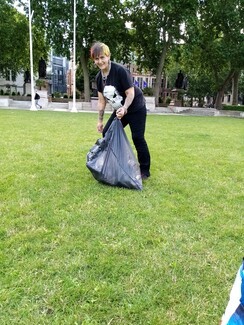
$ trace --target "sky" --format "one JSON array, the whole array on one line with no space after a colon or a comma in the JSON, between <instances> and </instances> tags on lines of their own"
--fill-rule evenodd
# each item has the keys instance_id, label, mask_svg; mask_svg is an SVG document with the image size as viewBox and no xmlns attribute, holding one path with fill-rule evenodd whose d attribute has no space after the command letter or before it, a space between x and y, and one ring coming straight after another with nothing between
<instances>
[{"instance_id":1,"label":"sky","mask_svg":"<svg viewBox=\"0 0 244 325\"><path fill-rule=\"evenodd\" d=\"M19 12L24 13L23 5L22 7L19 2L20 1L15 1L14 4L14 6Z\"/></svg>"}]
</instances>

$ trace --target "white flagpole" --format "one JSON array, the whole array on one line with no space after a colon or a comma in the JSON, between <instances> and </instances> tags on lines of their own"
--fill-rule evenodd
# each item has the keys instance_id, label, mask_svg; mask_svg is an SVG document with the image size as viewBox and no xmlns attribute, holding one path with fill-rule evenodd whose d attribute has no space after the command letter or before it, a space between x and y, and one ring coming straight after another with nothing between
<instances>
[{"instance_id":1,"label":"white flagpole","mask_svg":"<svg viewBox=\"0 0 244 325\"><path fill-rule=\"evenodd\" d=\"M76 103L76 0L74 0L74 14L73 21L74 25L73 36L73 106L71 110L71 112L77 112Z\"/></svg>"},{"instance_id":2,"label":"white flagpole","mask_svg":"<svg viewBox=\"0 0 244 325\"><path fill-rule=\"evenodd\" d=\"M31 106L30 110L37 111L35 104L34 95L35 97L34 90L34 77L33 60L33 55L32 38L32 20L33 12L31 12L31 5L30 1L32 0L29 0L29 31L30 49L30 65L31 83Z\"/></svg>"}]
</instances>

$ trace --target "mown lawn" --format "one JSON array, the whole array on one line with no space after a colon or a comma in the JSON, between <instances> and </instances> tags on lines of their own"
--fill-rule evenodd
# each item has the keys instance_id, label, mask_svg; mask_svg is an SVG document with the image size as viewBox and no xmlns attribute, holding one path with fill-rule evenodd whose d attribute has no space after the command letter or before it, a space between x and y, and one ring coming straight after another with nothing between
<instances>
[{"instance_id":1,"label":"mown lawn","mask_svg":"<svg viewBox=\"0 0 244 325\"><path fill-rule=\"evenodd\" d=\"M99 136L96 130L97 115L92 113L70 113L37 111L0 110L0 169L0 321L0 325L27 324L72 324L93 325L98 324L149 325L194 324L204 325L218 324L227 302L229 292L244 253L243 244L244 215L243 198L243 153L244 125L241 119L213 117L170 116L148 115L146 135L152 158L151 178L146 181L142 191L129 190L107 186L97 182L85 166L87 152Z\"/></svg>"}]
</instances>

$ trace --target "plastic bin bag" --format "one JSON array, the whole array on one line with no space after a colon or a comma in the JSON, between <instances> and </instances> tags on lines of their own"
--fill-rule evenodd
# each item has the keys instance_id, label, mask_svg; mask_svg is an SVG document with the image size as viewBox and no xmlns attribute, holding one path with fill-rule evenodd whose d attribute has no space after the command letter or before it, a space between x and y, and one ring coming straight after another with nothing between
<instances>
[{"instance_id":1,"label":"plastic bin bag","mask_svg":"<svg viewBox=\"0 0 244 325\"><path fill-rule=\"evenodd\" d=\"M115 118L111 124L104 137L105 138L98 139L94 146L90 150L87 155L87 160L86 165L96 180L109 185L133 189L142 190L142 182L139 164L135 156L122 125L121 121L119 119Z\"/></svg>"}]
</instances>

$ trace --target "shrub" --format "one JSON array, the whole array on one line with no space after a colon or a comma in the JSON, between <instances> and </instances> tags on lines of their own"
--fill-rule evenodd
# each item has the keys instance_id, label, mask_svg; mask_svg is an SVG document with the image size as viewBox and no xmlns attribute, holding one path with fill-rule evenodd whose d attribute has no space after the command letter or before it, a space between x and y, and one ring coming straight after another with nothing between
<instances>
[{"instance_id":1,"label":"shrub","mask_svg":"<svg viewBox=\"0 0 244 325\"><path fill-rule=\"evenodd\" d=\"M36 79L36 86L40 88L39 89L40 91L42 87L46 88L46 84L44 80L42 80L38 79L37 81Z\"/></svg>"},{"instance_id":2,"label":"shrub","mask_svg":"<svg viewBox=\"0 0 244 325\"><path fill-rule=\"evenodd\" d=\"M144 95L148 96L152 96L153 94L153 89L149 87L146 87L142 90Z\"/></svg>"},{"instance_id":3,"label":"shrub","mask_svg":"<svg viewBox=\"0 0 244 325\"><path fill-rule=\"evenodd\" d=\"M76 92L76 99L79 99L80 98L79 93ZM69 99L73 99L73 95L71 95L70 94Z\"/></svg>"},{"instance_id":4,"label":"shrub","mask_svg":"<svg viewBox=\"0 0 244 325\"><path fill-rule=\"evenodd\" d=\"M169 105L171 101L171 97L166 97L165 101L166 105Z\"/></svg>"},{"instance_id":5,"label":"shrub","mask_svg":"<svg viewBox=\"0 0 244 325\"><path fill-rule=\"evenodd\" d=\"M223 110L239 111L244 111L244 105L223 105Z\"/></svg>"},{"instance_id":6,"label":"shrub","mask_svg":"<svg viewBox=\"0 0 244 325\"><path fill-rule=\"evenodd\" d=\"M61 93L59 92L54 92L53 96L54 94L54 98L61 98Z\"/></svg>"},{"instance_id":7,"label":"shrub","mask_svg":"<svg viewBox=\"0 0 244 325\"><path fill-rule=\"evenodd\" d=\"M17 94L14 92L12 92L12 96L15 96Z\"/></svg>"}]
</instances>

